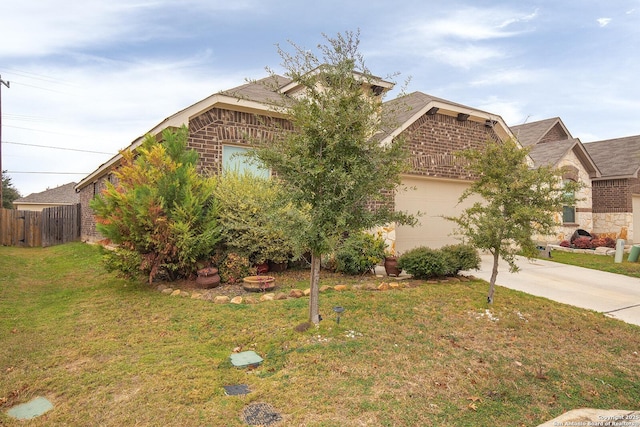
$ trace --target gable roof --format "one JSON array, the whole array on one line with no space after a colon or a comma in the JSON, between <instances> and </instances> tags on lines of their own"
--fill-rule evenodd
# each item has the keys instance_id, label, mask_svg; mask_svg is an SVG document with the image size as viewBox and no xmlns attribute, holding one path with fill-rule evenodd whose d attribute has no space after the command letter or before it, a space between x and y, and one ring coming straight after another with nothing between
<instances>
[{"instance_id":1,"label":"gable roof","mask_svg":"<svg viewBox=\"0 0 640 427\"><path fill-rule=\"evenodd\" d=\"M579 139L571 138L571 139L555 141L548 143L540 143L532 146L529 155L533 159L535 166L549 166L554 167L558 166L560 162L569 152L573 152L580 161L591 178L597 178L601 176L601 172L596 163L591 157Z\"/></svg>"},{"instance_id":2,"label":"gable roof","mask_svg":"<svg viewBox=\"0 0 640 427\"><path fill-rule=\"evenodd\" d=\"M572 139L572 136L562 121L559 117L555 117L534 122L511 126L511 130L520 143L524 147L535 145L542 141L547 134L556 126L559 126L567 136L567 139Z\"/></svg>"},{"instance_id":3,"label":"gable roof","mask_svg":"<svg viewBox=\"0 0 640 427\"><path fill-rule=\"evenodd\" d=\"M72 182L42 192L29 194L29 195L18 199L13 202L15 204L40 204L63 205L80 203L80 199L79 195L75 190L76 182Z\"/></svg>"},{"instance_id":4,"label":"gable roof","mask_svg":"<svg viewBox=\"0 0 640 427\"><path fill-rule=\"evenodd\" d=\"M628 178L638 178L640 167L640 135L592 142L584 144L585 148L601 170L603 179Z\"/></svg>"},{"instance_id":5,"label":"gable roof","mask_svg":"<svg viewBox=\"0 0 640 427\"><path fill-rule=\"evenodd\" d=\"M277 98L271 87L288 84L291 80L281 76L276 75L255 81L252 81L240 86L213 94L181 110L166 118L144 134L133 140L125 150L134 150L141 145L146 134L158 135L165 129L173 127L177 128L183 125L188 125L190 119L212 108L217 105L231 107L236 110L245 111L263 111L275 115L279 114L270 107ZM78 190L86 186L104 174L120 161L122 156L119 152L109 160L101 165L93 172L81 180L76 186Z\"/></svg>"},{"instance_id":6,"label":"gable roof","mask_svg":"<svg viewBox=\"0 0 640 427\"><path fill-rule=\"evenodd\" d=\"M385 144L389 142L425 114L432 108L436 108L439 113L456 117L459 113L469 115L468 120L472 120L485 123L490 122L494 129L501 139L507 139L513 136L509 128L500 116L481 110L416 91L393 100L388 101L383 104L383 112L389 123L380 136L381 141Z\"/></svg>"}]
</instances>

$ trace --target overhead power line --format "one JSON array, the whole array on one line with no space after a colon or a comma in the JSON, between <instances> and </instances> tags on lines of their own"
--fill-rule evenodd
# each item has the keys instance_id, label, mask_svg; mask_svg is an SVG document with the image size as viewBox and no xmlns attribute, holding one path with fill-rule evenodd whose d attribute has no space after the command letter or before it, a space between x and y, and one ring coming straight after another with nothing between
<instances>
[{"instance_id":1,"label":"overhead power line","mask_svg":"<svg viewBox=\"0 0 640 427\"><path fill-rule=\"evenodd\" d=\"M43 148L70 151L89 153L97 154L114 155L114 153L105 152L89 150L78 149L61 147L41 145L35 144L23 143L8 141L2 141L2 143L7 144L26 146L38 147Z\"/></svg>"},{"instance_id":2,"label":"overhead power line","mask_svg":"<svg viewBox=\"0 0 640 427\"><path fill-rule=\"evenodd\" d=\"M84 172L65 172L43 171L6 171L6 173L11 174L44 174L65 175L88 175L88 173Z\"/></svg>"}]
</instances>

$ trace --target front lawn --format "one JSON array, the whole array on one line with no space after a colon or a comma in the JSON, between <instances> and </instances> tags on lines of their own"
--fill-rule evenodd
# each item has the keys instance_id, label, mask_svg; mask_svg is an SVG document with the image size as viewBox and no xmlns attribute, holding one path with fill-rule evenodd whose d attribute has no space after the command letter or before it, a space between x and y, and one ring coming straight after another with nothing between
<instances>
[{"instance_id":1,"label":"front lawn","mask_svg":"<svg viewBox=\"0 0 640 427\"><path fill-rule=\"evenodd\" d=\"M552 256L551 261L604 271L640 278L640 262L628 262L628 253L624 253L622 263L615 263L615 256L578 253L555 250L551 252Z\"/></svg>"},{"instance_id":2,"label":"front lawn","mask_svg":"<svg viewBox=\"0 0 640 427\"><path fill-rule=\"evenodd\" d=\"M324 318L319 327L297 332L295 328L307 319L307 298L265 302L253 305L216 304L212 302L166 295L144 284L120 279L103 271L98 248L78 243L43 249L0 248L0 425L26 425L5 415L12 406L44 395L56 407L27 425L176 426L244 426L241 415L249 403L268 403L280 413L282 426L534 426L571 409L583 407L633 409L640 405L640 328L591 312L503 288L494 306L485 306L486 281L443 283L414 282L415 287L383 291L352 290L352 284L388 282L386 278L348 278L332 275L320 284L347 284L348 291L321 293L320 311ZM228 359L234 349L254 350L266 360L259 368L246 370L233 367ZM306 286L305 273L290 271L276 275L283 289ZM252 392L245 396L225 396L224 385L246 384ZM345 306L339 325L331 308Z\"/></svg>"}]
</instances>

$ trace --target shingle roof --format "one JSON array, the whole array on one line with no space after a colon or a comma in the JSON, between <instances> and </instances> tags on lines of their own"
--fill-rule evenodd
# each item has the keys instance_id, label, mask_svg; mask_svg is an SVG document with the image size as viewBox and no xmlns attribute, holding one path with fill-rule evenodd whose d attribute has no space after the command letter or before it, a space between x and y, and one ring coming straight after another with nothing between
<instances>
[{"instance_id":1,"label":"shingle roof","mask_svg":"<svg viewBox=\"0 0 640 427\"><path fill-rule=\"evenodd\" d=\"M510 126L511 130L522 146L530 146L538 143L556 123L560 121L559 117L555 117L539 121L523 124L522 125Z\"/></svg>"},{"instance_id":2,"label":"shingle roof","mask_svg":"<svg viewBox=\"0 0 640 427\"><path fill-rule=\"evenodd\" d=\"M249 82L243 85L227 90L221 91L220 94L240 99L244 99L264 103L272 103L279 100L281 98L276 93L277 90L282 87L291 82L291 79L278 75L275 75L258 80Z\"/></svg>"},{"instance_id":3,"label":"shingle roof","mask_svg":"<svg viewBox=\"0 0 640 427\"><path fill-rule=\"evenodd\" d=\"M29 194L28 196L15 200L14 203L19 204L73 204L80 203L80 199L79 195L74 188L76 184L74 181L42 192Z\"/></svg>"},{"instance_id":4,"label":"shingle roof","mask_svg":"<svg viewBox=\"0 0 640 427\"><path fill-rule=\"evenodd\" d=\"M576 139L555 141L551 143L537 144L532 147L530 152L530 156L533 160L536 166L555 166L569 151L573 149L576 144L580 144L580 141Z\"/></svg>"},{"instance_id":5,"label":"shingle roof","mask_svg":"<svg viewBox=\"0 0 640 427\"><path fill-rule=\"evenodd\" d=\"M494 117L495 115L479 109L454 102L416 91L383 103L383 117L385 117L385 128L382 135L378 139L384 139L399 126L408 122L414 116L426 107L430 103L436 102L448 105L464 111L474 111L485 115Z\"/></svg>"},{"instance_id":6,"label":"shingle roof","mask_svg":"<svg viewBox=\"0 0 640 427\"><path fill-rule=\"evenodd\" d=\"M583 144L585 148L598 166L602 174L602 178L621 177L636 177L640 168L640 135L627 137L593 142Z\"/></svg>"}]
</instances>

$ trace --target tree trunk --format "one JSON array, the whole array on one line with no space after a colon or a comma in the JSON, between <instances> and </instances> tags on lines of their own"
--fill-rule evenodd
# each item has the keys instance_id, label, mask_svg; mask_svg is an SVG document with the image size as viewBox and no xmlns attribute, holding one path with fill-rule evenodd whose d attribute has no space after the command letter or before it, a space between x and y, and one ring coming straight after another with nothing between
<instances>
[{"instance_id":1,"label":"tree trunk","mask_svg":"<svg viewBox=\"0 0 640 427\"><path fill-rule=\"evenodd\" d=\"M319 306L319 282L321 259L321 254L313 252L311 256L310 298L309 303L309 321L316 325L320 323Z\"/></svg>"},{"instance_id":2,"label":"tree trunk","mask_svg":"<svg viewBox=\"0 0 640 427\"><path fill-rule=\"evenodd\" d=\"M498 273L498 265L500 256L498 251L493 253L493 263L492 274L490 280L489 290L487 298L487 302L491 305L493 302L494 289L496 280Z\"/></svg>"}]
</instances>

